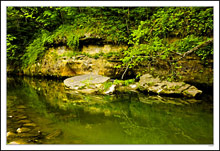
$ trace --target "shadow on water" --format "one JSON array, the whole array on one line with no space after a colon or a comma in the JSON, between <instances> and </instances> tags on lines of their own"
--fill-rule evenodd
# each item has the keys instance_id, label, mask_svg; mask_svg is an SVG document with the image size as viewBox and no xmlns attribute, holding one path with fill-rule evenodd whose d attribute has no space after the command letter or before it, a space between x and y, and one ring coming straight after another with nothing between
<instances>
[{"instance_id":1,"label":"shadow on water","mask_svg":"<svg viewBox=\"0 0 220 151\"><path fill-rule=\"evenodd\" d=\"M213 144L213 119L212 104L200 100L179 98L174 98L155 96L148 96L136 93L127 93L115 95L84 95L70 91L65 89L62 81L58 80L54 80L25 77L7 77L7 142L10 144L96 144Z\"/></svg>"}]
</instances>

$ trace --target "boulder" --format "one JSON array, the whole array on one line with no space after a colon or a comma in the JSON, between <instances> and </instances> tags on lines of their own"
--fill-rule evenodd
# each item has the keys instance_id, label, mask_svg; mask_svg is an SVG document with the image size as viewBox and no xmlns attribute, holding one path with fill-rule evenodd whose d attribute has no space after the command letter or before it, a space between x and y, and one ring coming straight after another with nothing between
<instances>
[{"instance_id":1,"label":"boulder","mask_svg":"<svg viewBox=\"0 0 220 151\"><path fill-rule=\"evenodd\" d=\"M88 74L84 75L82 75L69 78L65 79L64 81L64 85L68 88L73 90L77 90L77 92L84 93L88 94L97 93L101 91L102 91L103 86L102 85L110 79L109 77L105 77L100 75Z\"/></svg>"},{"instance_id":2,"label":"boulder","mask_svg":"<svg viewBox=\"0 0 220 151\"><path fill-rule=\"evenodd\" d=\"M190 86L189 88L183 91L183 94L188 97L194 97L201 94L202 92L203 91L199 90L194 86Z\"/></svg>"},{"instance_id":3,"label":"boulder","mask_svg":"<svg viewBox=\"0 0 220 151\"><path fill-rule=\"evenodd\" d=\"M155 78L149 74L146 74L140 77L139 86L139 90L144 91L148 91L146 92L151 93L165 95L172 95L190 97L196 97L196 96L201 94L202 92L203 91L199 90L194 86L192 86L183 82L174 82L162 81L158 78Z\"/></svg>"},{"instance_id":4,"label":"boulder","mask_svg":"<svg viewBox=\"0 0 220 151\"><path fill-rule=\"evenodd\" d=\"M76 76L69 78L65 79L64 81L64 85L69 88L72 89L78 89L85 86L91 86L91 87L97 84L103 83L109 80L110 79L109 77L105 77L100 75L89 74L85 74L85 75Z\"/></svg>"},{"instance_id":5,"label":"boulder","mask_svg":"<svg viewBox=\"0 0 220 151\"><path fill-rule=\"evenodd\" d=\"M140 77L140 82L139 80L140 85L144 86L147 85L155 85L153 84L158 83L162 81L158 78L153 78L152 75L148 74L144 74L144 75Z\"/></svg>"}]
</instances>

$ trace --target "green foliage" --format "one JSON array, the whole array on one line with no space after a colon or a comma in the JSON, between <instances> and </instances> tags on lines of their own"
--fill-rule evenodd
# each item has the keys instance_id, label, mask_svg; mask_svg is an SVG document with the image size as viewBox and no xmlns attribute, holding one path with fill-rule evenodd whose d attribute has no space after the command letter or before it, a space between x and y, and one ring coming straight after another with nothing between
<instances>
[{"instance_id":1,"label":"green foliage","mask_svg":"<svg viewBox=\"0 0 220 151\"><path fill-rule=\"evenodd\" d=\"M152 15L151 19L146 20L141 22L138 28L138 30L135 30L132 35L133 35L135 41L140 42L147 41L151 38L155 36L157 36L161 38L168 37L177 36L181 38L193 34L196 36L211 36L213 31L213 8L190 7L189 7L166 7L162 8L159 8L157 12Z\"/></svg>"},{"instance_id":2,"label":"green foliage","mask_svg":"<svg viewBox=\"0 0 220 151\"><path fill-rule=\"evenodd\" d=\"M28 44L37 30L38 27L33 22L33 20L34 16L31 17L32 14L33 16L32 12L34 12L35 8L31 8L29 9L25 7L20 8L16 7L7 7L7 54L7 63L11 64L12 65L20 66L21 62L21 60L20 60L24 53L25 48ZM16 37L16 39L10 40L11 39L8 37ZM9 40L10 41L10 45L9 42Z\"/></svg>"},{"instance_id":3,"label":"green foliage","mask_svg":"<svg viewBox=\"0 0 220 151\"><path fill-rule=\"evenodd\" d=\"M26 67L29 65L34 64L37 59L41 58L45 53L46 49L47 49L55 44L63 43L73 50L78 50L79 43L79 39L80 35L82 32L80 31L76 31L73 27L69 25L67 26L61 25L58 29L53 32L52 33L46 30L42 30L41 32L33 42L29 44L25 53L23 57L22 58L23 62L23 66Z\"/></svg>"},{"instance_id":4,"label":"green foliage","mask_svg":"<svg viewBox=\"0 0 220 151\"><path fill-rule=\"evenodd\" d=\"M199 56L200 56L203 61L205 61L208 57L213 56L213 43L208 44L206 47L201 48L197 51L195 53Z\"/></svg>"},{"instance_id":5,"label":"green foliage","mask_svg":"<svg viewBox=\"0 0 220 151\"><path fill-rule=\"evenodd\" d=\"M156 12L151 16L151 18L141 22L137 29L133 30L130 38L129 43L131 46L128 50L124 51L124 57L122 58L123 66L133 68L145 61L150 63L160 59L166 60L171 65L172 71L172 75L175 79L176 74L175 69L176 67L169 58L177 54L180 55L203 43L209 39L206 37L212 37L213 27L213 8L186 7L177 7L179 8L171 7L167 7L165 8L158 8ZM202 58L201 59L205 61L208 57L213 55L213 46L214 45L210 44L207 46L198 49L195 53ZM178 39L173 42L168 40L174 37ZM116 68L121 68L121 66L117 66Z\"/></svg>"},{"instance_id":6,"label":"green foliage","mask_svg":"<svg viewBox=\"0 0 220 151\"><path fill-rule=\"evenodd\" d=\"M166 60L170 57L177 53L182 54L200 44L213 36L213 8L209 7L7 7L7 54L8 62L13 62L21 65L24 67L33 64L44 55L47 49L56 45L66 45L74 51L79 50L79 39L88 35L95 37L100 37L116 44L129 44L129 50L124 50L119 54L115 53L101 54L97 54L93 57L96 59L102 56L108 59L112 57L120 57L123 63L124 64L116 66L116 68L126 67L133 68L144 61L148 61L150 63L158 59ZM213 55L213 47L211 43L207 46L202 48L195 52L204 61L211 55ZM179 40L172 42L166 39L175 37Z\"/></svg>"},{"instance_id":7,"label":"green foliage","mask_svg":"<svg viewBox=\"0 0 220 151\"><path fill-rule=\"evenodd\" d=\"M174 43L171 44L170 49L174 51L175 48L176 50L176 51L182 53L187 51L195 47L201 42L203 42L203 41L202 37L197 37L193 35L191 35L184 37L184 38L174 42ZM176 49L177 47L178 49Z\"/></svg>"},{"instance_id":8,"label":"green foliage","mask_svg":"<svg viewBox=\"0 0 220 151\"><path fill-rule=\"evenodd\" d=\"M13 60L17 60L16 59L15 55L16 57L16 52L18 48L17 45L13 44L13 41L17 38L9 34L7 34L7 59L11 61Z\"/></svg>"},{"instance_id":9,"label":"green foliage","mask_svg":"<svg viewBox=\"0 0 220 151\"><path fill-rule=\"evenodd\" d=\"M23 66L26 67L31 64L35 63L35 62L39 57L44 55L46 47L43 45L47 42L51 40L52 39L48 39L49 35L49 33L45 31L42 31L41 37L39 37L32 42L27 48L26 52L22 58L21 58L23 62Z\"/></svg>"},{"instance_id":10,"label":"green foliage","mask_svg":"<svg viewBox=\"0 0 220 151\"><path fill-rule=\"evenodd\" d=\"M48 41L50 45L51 44L56 43L58 44L62 42L65 44L66 42L67 46L68 46L73 49L78 49L79 43L79 37L82 36L83 32L80 30L77 31L73 26L67 25L61 25L59 28L54 31L50 37L50 41Z\"/></svg>"},{"instance_id":11,"label":"green foliage","mask_svg":"<svg viewBox=\"0 0 220 151\"><path fill-rule=\"evenodd\" d=\"M135 81L135 79L121 80L115 79L113 83L113 84L118 85L128 86L129 85L134 83Z\"/></svg>"},{"instance_id":12,"label":"green foliage","mask_svg":"<svg viewBox=\"0 0 220 151\"><path fill-rule=\"evenodd\" d=\"M106 91L111 87L113 83L111 82L106 82L103 84L103 88L105 92Z\"/></svg>"},{"instance_id":13,"label":"green foliage","mask_svg":"<svg viewBox=\"0 0 220 151\"><path fill-rule=\"evenodd\" d=\"M100 57L100 53L99 55L98 53L94 55L94 59L98 59Z\"/></svg>"},{"instance_id":14,"label":"green foliage","mask_svg":"<svg viewBox=\"0 0 220 151\"><path fill-rule=\"evenodd\" d=\"M175 51L181 53L183 53L190 50L191 49L192 49L210 39L205 37L197 37L193 35L189 35L184 38L174 42L169 46L169 51L173 52ZM201 57L201 58L204 62L208 57L213 55L213 43L210 43L210 44L199 49L194 53Z\"/></svg>"},{"instance_id":15,"label":"green foliage","mask_svg":"<svg viewBox=\"0 0 220 151\"><path fill-rule=\"evenodd\" d=\"M22 59L22 61L17 61L24 63L22 66L26 66L35 62L40 56L44 54L46 48L55 44L61 43L65 44L74 50L77 50L79 45L79 38L83 36L88 33L96 37L100 36L116 43L125 42L129 38L126 38L129 31L128 24L129 17L128 14L131 16L138 12L129 13L129 8L125 8L91 7L26 7L7 7L7 24L8 34L20 38L13 41L12 45L16 45L18 47L16 55L10 54L8 58L14 57L18 60ZM48 37L43 36L44 32L46 32ZM18 56L23 56L21 58ZM94 56L97 58L99 56ZM33 55L33 58L30 56Z\"/></svg>"}]
</instances>

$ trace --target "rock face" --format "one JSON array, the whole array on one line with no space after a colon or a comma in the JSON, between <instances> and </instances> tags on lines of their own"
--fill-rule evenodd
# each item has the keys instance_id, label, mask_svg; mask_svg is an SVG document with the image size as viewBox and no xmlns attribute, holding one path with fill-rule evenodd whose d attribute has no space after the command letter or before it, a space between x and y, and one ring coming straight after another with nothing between
<instances>
[{"instance_id":1,"label":"rock face","mask_svg":"<svg viewBox=\"0 0 220 151\"><path fill-rule=\"evenodd\" d=\"M120 77L120 75L123 71L124 70L117 69L113 67L117 65L121 62L114 62L103 57L104 56L99 56L98 58L86 56L87 55L75 55L73 50L70 50L65 46L61 47L55 48L50 48L46 53L42 59L40 60L35 64L31 65L23 70L24 75L37 76L45 76L64 77L68 77L80 75L85 74L97 74L105 76L108 76L112 78ZM93 49L99 49L99 46L95 47L95 45L91 51L91 54L94 54ZM115 49L114 51L118 51L119 50L119 46L118 45L117 49L113 47L108 51ZM82 51L89 54L89 50L88 49L84 50L84 47ZM102 50L100 47L100 51L103 52ZM6 70L11 71L9 68ZM106 49L106 53L108 52ZM90 48L90 46L87 47ZM114 60L116 59L111 59Z\"/></svg>"},{"instance_id":2,"label":"rock face","mask_svg":"<svg viewBox=\"0 0 220 151\"><path fill-rule=\"evenodd\" d=\"M114 41L110 41L102 38L98 35L94 35L90 33L86 33L84 36L79 39L79 43L81 48L81 51L89 54L104 53L115 52L119 52L119 51L128 49L128 46L126 45L117 45L112 42Z\"/></svg>"},{"instance_id":3,"label":"rock face","mask_svg":"<svg viewBox=\"0 0 220 151\"><path fill-rule=\"evenodd\" d=\"M146 74L140 77L139 85L139 89L142 91L146 91L149 93L159 94L166 95L172 95L190 97L195 97L201 94L202 92L203 91L199 90L194 86L192 86L183 82L174 82L162 81L158 78L155 78L149 74Z\"/></svg>"},{"instance_id":4,"label":"rock face","mask_svg":"<svg viewBox=\"0 0 220 151\"><path fill-rule=\"evenodd\" d=\"M105 44L101 46L93 45L84 45L82 49L82 52L89 53L89 54L104 53L114 52L118 52L122 49L126 50L128 47L129 46L121 46L109 44Z\"/></svg>"}]
</instances>

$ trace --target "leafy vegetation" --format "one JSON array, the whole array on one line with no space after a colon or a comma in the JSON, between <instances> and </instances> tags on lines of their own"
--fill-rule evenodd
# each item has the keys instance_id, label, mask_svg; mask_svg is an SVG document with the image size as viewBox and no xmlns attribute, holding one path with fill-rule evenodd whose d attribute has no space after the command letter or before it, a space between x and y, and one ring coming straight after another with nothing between
<instances>
[{"instance_id":1,"label":"leafy vegetation","mask_svg":"<svg viewBox=\"0 0 220 151\"><path fill-rule=\"evenodd\" d=\"M116 81L115 79L113 83L116 85L120 85L127 86L134 83L135 81L135 79L121 80L116 79Z\"/></svg>"},{"instance_id":2,"label":"leafy vegetation","mask_svg":"<svg viewBox=\"0 0 220 151\"><path fill-rule=\"evenodd\" d=\"M122 66L126 66L129 68L134 68L142 62L147 61L151 62L160 59L169 61L172 66L175 66L175 60L169 60L175 56L179 57L186 52L200 44L205 42L211 38L213 33L213 8L207 8L181 7L179 8L167 7L165 8L159 8L156 13L152 15L151 19L149 19L140 22L137 30L133 30L131 37L132 37L129 42L132 46L128 50L124 52L124 58L122 59L123 63ZM201 57L202 60L206 60L208 56L213 55L213 47L211 42L209 45L198 50L196 54ZM172 42L172 38L176 40ZM117 68L121 68L120 64Z\"/></svg>"},{"instance_id":3,"label":"leafy vegetation","mask_svg":"<svg viewBox=\"0 0 220 151\"><path fill-rule=\"evenodd\" d=\"M213 37L213 8L209 7L7 7L7 60L9 64L17 65L21 67L26 67L33 64L43 56L49 47L54 47L58 45L66 45L74 52L79 52L80 38L91 36L101 38L116 44L125 44L130 45L128 49L123 51L119 54L110 53L106 54L96 54L92 57L96 59L102 56L108 59L113 56L120 57L123 63L115 68L125 68L127 69L134 68L144 61L151 62L159 59L168 61L174 70L177 66L175 60L182 56L184 53L209 40ZM208 57L213 55L213 44L212 42L207 45L196 50L195 52L204 62Z\"/></svg>"},{"instance_id":4,"label":"leafy vegetation","mask_svg":"<svg viewBox=\"0 0 220 151\"><path fill-rule=\"evenodd\" d=\"M111 82L106 82L103 84L103 88L105 92L106 91L111 87L113 83Z\"/></svg>"},{"instance_id":5,"label":"leafy vegetation","mask_svg":"<svg viewBox=\"0 0 220 151\"><path fill-rule=\"evenodd\" d=\"M16 41L13 41L12 45L16 45L18 48L18 55L14 56L13 52L9 52L8 62L14 63L16 59L21 66L26 66L33 63L45 52L47 47L51 46L51 44L61 43L65 44L74 50L78 48L79 44L79 38L84 36L87 34L96 36L100 36L105 39L112 41L116 43L127 43L128 39L128 34L136 24L137 25L140 20L135 20L134 17L139 14L140 17L144 17L143 12L149 8L121 8L99 7L31 7L7 7L7 34L8 34L16 38ZM12 51L9 48L8 51ZM32 54L34 57L32 58Z\"/></svg>"}]
</instances>

